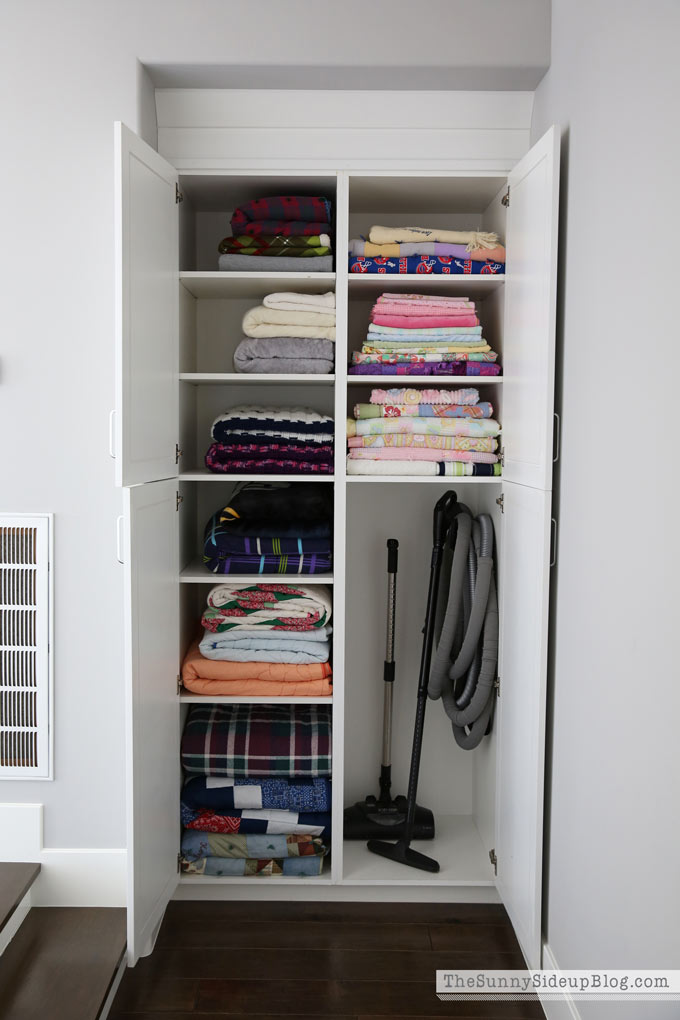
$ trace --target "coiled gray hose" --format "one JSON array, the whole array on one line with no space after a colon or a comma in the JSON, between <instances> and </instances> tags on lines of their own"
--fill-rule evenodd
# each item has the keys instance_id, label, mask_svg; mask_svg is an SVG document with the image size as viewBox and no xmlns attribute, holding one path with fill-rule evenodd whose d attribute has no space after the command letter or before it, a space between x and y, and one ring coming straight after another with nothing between
<instances>
[{"instance_id":1,"label":"coiled gray hose","mask_svg":"<svg viewBox=\"0 0 680 1020\"><path fill-rule=\"evenodd\" d=\"M475 519L467 506L458 503L460 511L451 524L447 554L443 565L438 604L439 609L435 633L437 645L430 673L428 696L434 700L441 698L446 712L451 721L455 740L462 748L471 749L478 746L486 732L495 705L494 688L497 672L499 619L493 557L494 541L493 523L489 515L481 514Z\"/></svg>"}]
</instances>

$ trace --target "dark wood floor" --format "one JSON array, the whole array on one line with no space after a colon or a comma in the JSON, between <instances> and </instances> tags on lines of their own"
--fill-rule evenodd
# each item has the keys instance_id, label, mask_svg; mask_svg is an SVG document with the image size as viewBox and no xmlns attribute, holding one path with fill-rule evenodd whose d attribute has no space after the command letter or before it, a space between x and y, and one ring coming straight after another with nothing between
<instances>
[{"instance_id":1,"label":"dark wood floor","mask_svg":"<svg viewBox=\"0 0 680 1020\"><path fill-rule=\"evenodd\" d=\"M436 968L522 968L525 964L505 910L498 905L223 903L198 901L170 903L154 953L125 974L110 1015L110 1020L261 1020L283 1017L287 1020L365 1020L445 1017L526 1020L545 1017L538 1002L508 1003L441 1002L434 993Z\"/></svg>"}]
</instances>

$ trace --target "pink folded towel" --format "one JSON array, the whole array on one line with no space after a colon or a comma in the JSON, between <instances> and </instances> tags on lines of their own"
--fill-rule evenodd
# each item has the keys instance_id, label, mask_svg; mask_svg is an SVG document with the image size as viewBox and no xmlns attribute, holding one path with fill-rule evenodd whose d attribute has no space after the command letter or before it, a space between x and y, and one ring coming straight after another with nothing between
<instances>
[{"instance_id":1,"label":"pink folded towel","mask_svg":"<svg viewBox=\"0 0 680 1020\"><path fill-rule=\"evenodd\" d=\"M467 297L439 295L396 293L386 292L377 299L378 302L387 301L398 301L417 302L423 305L432 303L452 305L464 304L468 302L474 306L474 303Z\"/></svg>"},{"instance_id":2,"label":"pink folded towel","mask_svg":"<svg viewBox=\"0 0 680 1020\"><path fill-rule=\"evenodd\" d=\"M431 316L425 316L389 314L372 314L372 322L377 325L403 329L416 329L451 327L470 327L479 325L479 321L476 315L470 314Z\"/></svg>"}]
</instances>

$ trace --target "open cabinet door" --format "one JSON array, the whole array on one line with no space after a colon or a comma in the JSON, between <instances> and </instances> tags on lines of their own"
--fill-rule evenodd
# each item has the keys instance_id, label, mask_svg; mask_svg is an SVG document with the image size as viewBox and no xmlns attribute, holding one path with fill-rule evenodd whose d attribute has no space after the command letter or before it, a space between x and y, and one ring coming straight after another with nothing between
<instances>
[{"instance_id":1,"label":"open cabinet door","mask_svg":"<svg viewBox=\"0 0 680 1020\"><path fill-rule=\"evenodd\" d=\"M558 208L559 168L559 134L553 126L515 167L508 176L509 192L506 232L507 257L505 291L503 415L504 479L548 490L552 485L552 464Z\"/></svg>"},{"instance_id":2,"label":"open cabinet door","mask_svg":"<svg viewBox=\"0 0 680 1020\"><path fill-rule=\"evenodd\" d=\"M165 481L124 489L125 520L126 682L128 877L128 948L130 964L150 952L165 908L177 884L177 858L180 837L179 816L180 767L178 750L179 710L176 681L179 651L179 604L176 482Z\"/></svg>"},{"instance_id":3,"label":"open cabinet door","mask_svg":"<svg viewBox=\"0 0 680 1020\"><path fill-rule=\"evenodd\" d=\"M178 432L178 213L176 199L177 171L120 122L115 124L116 203L115 210L116 256L116 410L115 438L116 484L131 485L175 476Z\"/></svg>"},{"instance_id":4,"label":"open cabinet door","mask_svg":"<svg viewBox=\"0 0 680 1020\"><path fill-rule=\"evenodd\" d=\"M497 885L530 968L541 967L541 912L546 688L549 591L549 562L551 493L505 481L503 485L501 646L497 736Z\"/></svg>"}]
</instances>

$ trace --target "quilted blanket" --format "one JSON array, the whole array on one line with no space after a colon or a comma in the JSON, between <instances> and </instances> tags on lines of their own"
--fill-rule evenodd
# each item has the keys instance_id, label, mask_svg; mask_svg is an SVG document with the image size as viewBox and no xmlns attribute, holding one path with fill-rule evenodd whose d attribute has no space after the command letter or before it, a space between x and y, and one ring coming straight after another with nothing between
<instances>
[{"instance_id":1,"label":"quilted blanket","mask_svg":"<svg viewBox=\"0 0 680 1020\"><path fill-rule=\"evenodd\" d=\"M273 705L214 704L191 706L186 722L181 744L182 766L187 773L215 776L246 777L322 777L331 775L331 709L324 705Z\"/></svg>"},{"instance_id":2,"label":"quilted blanket","mask_svg":"<svg viewBox=\"0 0 680 1020\"><path fill-rule=\"evenodd\" d=\"M330 837L331 817L330 812L301 812L278 809L231 809L228 814L215 812L209 809L196 809L181 801L181 819L183 827L204 832L243 834L289 834L308 835L325 838Z\"/></svg>"},{"instance_id":3,"label":"quilted blanket","mask_svg":"<svg viewBox=\"0 0 680 1020\"><path fill-rule=\"evenodd\" d=\"M216 856L228 858L265 859L290 857L323 856L329 851L321 839L309 835L293 834L238 834L203 832L185 829L183 834L181 848L182 856L187 860L198 860L207 856Z\"/></svg>"},{"instance_id":4,"label":"quilted blanket","mask_svg":"<svg viewBox=\"0 0 680 1020\"><path fill-rule=\"evenodd\" d=\"M231 813L231 809L258 809L269 808L303 812L329 812L331 808L331 784L328 778L233 778L197 776L188 779L183 788L182 797L184 803L195 809L209 809L219 814Z\"/></svg>"},{"instance_id":5,"label":"quilted blanket","mask_svg":"<svg viewBox=\"0 0 680 1020\"><path fill-rule=\"evenodd\" d=\"M213 587L207 597L208 608L205 612L203 626L214 632L235 631L242 633L263 630L271 631L280 629L302 631L317 629L324 626L331 617L332 601L330 588L324 585L304 586L266 582L248 584L231 584L227 582Z\"/></svg>"},{"instance_id":6,"label":"quilted blanket","mask_svg":"<svg viewBox=\"0 0 680 1020\"><path fill-rule=\"evenodd\" d=\"M239 859L208 856L192 862L181 857L180 864L182 872L186 874L216 877L310 877L322 875L325 858L321 856L291 857L280 859Z\"/></svg>"}]
</instances>

